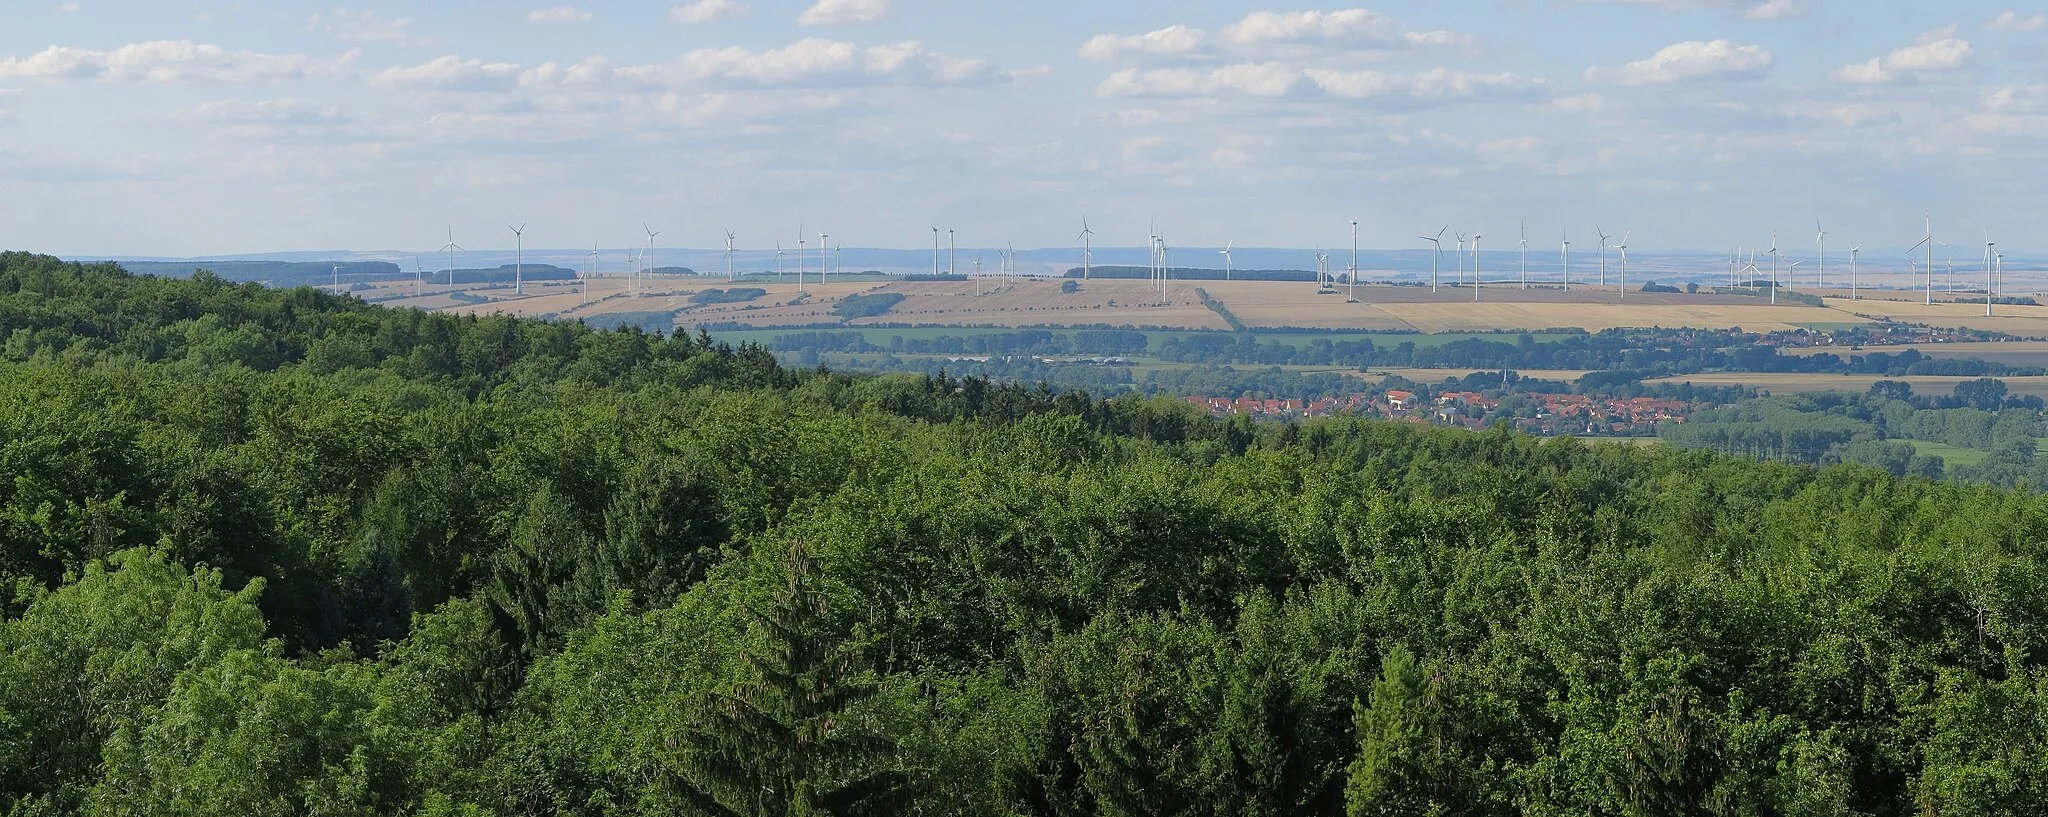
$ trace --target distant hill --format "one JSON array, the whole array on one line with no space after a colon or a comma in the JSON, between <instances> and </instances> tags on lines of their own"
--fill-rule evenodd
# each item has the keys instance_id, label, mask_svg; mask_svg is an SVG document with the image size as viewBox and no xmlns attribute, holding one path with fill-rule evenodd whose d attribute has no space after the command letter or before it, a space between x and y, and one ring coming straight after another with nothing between
<instances>
[{"instance_id":1,"label":"distant hill","mask_svg":"<svg viewBox=\"0 0 2048 817\"><path fill-rule=\"evenodd\" d=\"M1289 281L1312 282L1316 280L1316 273L1306 270L1248 270L1243 269L1229 271L1229 280ZM1151 277L1152 269L1141 266L1108 265L1092 267L1088 272L1089 278L1112 279L1143 279ZM1168 269L1169 280L1225 280L1226 272L1221 269L1195 268L1175 268ZM1073 267L1064 272L1064 278L1082 278L1083 270L1079 267Z\"/></svg>"},{"instance_id":2,"label":"distant hill","mask_svg":"<svg viewBox=\"0 0 2048 817\"><path fill-rule=\"evenodd\" d=\"M304 262L249 260L198 260L194 261L123 261L118 264L131 273L171 278L186 278L202 268L228 280L238 282L258 282L281 287L331 284L338 276L343 283L412 278L416 274L393 263L380 261L324 262ZM512 282L515 277L515 264L506 264L496 268L455 270L455 281L459 284ZM571 280L578 276L574 270L549 264L526 263L519 272L526 281ZM422 272L429 281L446 281L447 269L429 269ZM665 268L686 272L688 268Z\"/></svg>"}]
</instances>

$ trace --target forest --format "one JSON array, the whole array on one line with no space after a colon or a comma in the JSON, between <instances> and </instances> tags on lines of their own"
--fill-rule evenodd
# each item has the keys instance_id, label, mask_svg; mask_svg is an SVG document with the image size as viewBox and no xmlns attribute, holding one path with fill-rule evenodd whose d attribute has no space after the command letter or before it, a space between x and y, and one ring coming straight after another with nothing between
<instances>
[{"instance_id":1,"label":"forest","mask_svg":"<svg viewBox=\"0 0 2048 817\"><path fill-rule=\"evenodd\" d=\"M2048 501L2030 492L1904 476L1850 462L1818 467L1665 446L1647 449L1343 418L1281 425L1211 418L1175 401L934 375L869 375L784 367L764 348L564 322L434 315L199 275L175 281L13 252L0 260L0 811L10 815L2032 815L2048 804Z\"/></svg>"}]
</instances>

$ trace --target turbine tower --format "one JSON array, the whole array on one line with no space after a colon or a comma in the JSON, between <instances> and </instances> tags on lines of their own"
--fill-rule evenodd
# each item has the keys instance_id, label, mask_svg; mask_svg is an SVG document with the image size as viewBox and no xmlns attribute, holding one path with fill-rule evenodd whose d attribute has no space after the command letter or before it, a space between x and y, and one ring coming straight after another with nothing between
<instances>
[{"instance_id":1,"label":"turbine tower","mask_svg":"<svg viewBox=\"0 0 2048 817\"><path fill-rule=\"evenodd\" d=\"M654 245L654 239L662 231L654 231L643 221L643 229L646 233L648 242L646 251L642 255L636 271L635 288L635 296L637 297L644 293L644 279L651 269L650 260Z\"/></svg>"},{"instance_id":2,"label":"turbine tower","mask_svg":"<svg viewBox=\"0 0 2048 817\"><path fill-rule=\"evenodd\" d=\"M1988 238L1988 229L1985 234L1984 249L1984 267L1986 278L1985 314L1989 318L1993 313L1993 292L1994 288L1993 271L1993 255L1996 244Z\"/></svg>"},{"instance_id":3,"label":"turbine tower","mask_svg":"<svg viewBox=\"0 0 2048 817\"><path fill-rule=\"evenodd\" d=\"M1608 242L1611 237L1596 225L1596 233L1599 239L1599 246L1601 253L1600 287L1604 289L1607 285L1607 252L1610 248Z\"/></svg>"},{"instance_id":4,"label":"turbine tower","mask_svg":"<svg viewBox=\"0 0 2048 817\"><path fill-rule=\"evenodd\" d=\"M821 231L819 234L820 238L820 243L819 241L821 266L820 271L820 285L823 286L826 282L826 274L829 260L828 256L830 244L829 243L829 234Z\"/></svg>"},{"instance_id":5,"label":"turbine tower","mask_svg":"<svg viewBox=\"0 0 2048 817\"><path fill-rule=\"evenodd\" d=\"M1350 223L1352 230L1353 248L1351 264L1348 272L1347 303L1356 303L1355 290L1358 276L1359 244L1359 222L1355 217Z\"/></svg>"},{"instance_id":6,"label":"turbine tower","mask_svg":"<svg viewBox=\"0 0 2048 817\"><path fill-rule=\"evenodd\" d=\"M1473 265L1472 270L1473 274L1472 287L1474 303L1479 301L1481 286L1479 240L1483 237L1476 231L1471 238L1471 246L1473 257Z\"/></svg>"},{"instance_id":7,"label":"turbine tower","mask_svg":"<svg viewBox=\"0 0 2048 817\"><path fill-rule=\"evenodd\" d=\"M1773 233L1771 246L1766 254L1772 258L1773 266L1770 278L1770 303L1775 305L1778 286L1778 267L1782 254L1777 245L1777 237L1775 231Z\"/></svg>"},{"instance_id":8,"label":"turbine tower","mask_svg":"<svg viewBox=\"0 0 2048 817\"><path fill-rule=\"evenodd\" d=\"M463 249L452 240L452 224L448 229L448 241L441 250L448 252L449 264L447 274L447 283L452 288L454 284L453 278L454 272L455 252Z\"/></svg>"},{"instance_id":9,"label":"turbine tower","mask_svg":"<svg viewBox=\"0 0 2048 817\"><path fill-rule=\"evenodd\" d=\"M416 297L423 296L423 272L419 256L415 255L416 289Z\"/></svg>"},{"instance_id":10,"label":"turbine tower","mask_svg":"<svg viewBox=\"0 0 2048 817\"><path fill-rule=\"evenodd\" d=\"M933 235L933 275L935 278L941 274L940 258L939 229L935 224L930 227Z\"/></svg>"},{"instance_id":11,"label":"turbine tower","mask_svg":"<svg viewBox=\"0 0 2048 817\"><path fill-rule=\"evenodd\" d=\"M1234 246L1234 242L1227 242L1226 248L1218 252L1223 256L1226 263L1226 281L1231 280L1232 264L1232 250Z\"/></svg>"},{"instance_id":12,"label":"turbine tower","mask_svg":"<svg viewBox=\"0 0 2048 817\"><path fill-rule=\"evenodd\" d=\"M1455 286L1460 287L1464 286L1464 258L1467 238L1463 233L1455 232L1456 246L1454 254L1455 272Z\"/></svg>"},{"instance_id":13,"label":"turbine tower","mask_svg":"<svg viewBox=\"0 0 2048 817\"><path fill-rule=\"evenodd\" d=\"M736 235L733 230L728 229L725 231L726 245L725 253L728 264L728 283L736 281L736 275L734 263L734 258Z\"/></svg>"},{"instance_id":14,"label":"turbine tower","mask_svg":"<svg viewBox=\"0 0 2048 817\"><path fill-rule=\"evenodd\" d=\"M1434 236L1417 236L1420 238L1433 244L1432 266L1430 280L1431 291L1436 293L1438 285L1438 271L1441 254L1441 237L1448 228L1448 224Z\"/></svg>"},{"instance_id":15,"label":"turbine tower","mask_svg":"<svg viewBox=\"0 0 2048 817\"><path fill-rule=\"evenodd\" d=\"M799 246L796 262L796 271L797 283L800 288L804 282L804 275L803 266L807 259L807 241L802 223L800 222L797 241Z\"/></svg>"},{"instance_id":16,"label":"turbine tower","mask_svg":"<svg viewBox=\"0 0 2048 817\"><path fill-rule=\"evenodd\" d=\"M1861 245L1855 245L1850 249L1851 271L1851 300L1853 302L1859 299L1858 290L1858 256L1861 250Z\"/></svg>"},{"instance_id":17,"label":"turbine tower","mask_svg":"<svg viewBox=\"0 0 2048 817\"><path fill-rule=\"evenodd\" d=\"M1568 236L1568 228L1562 233L1561 254L1561 275L1565 292L1569 293L1569 249L1571 245Z\"/></svg>"},{"instance_id":18,"label":"turbine tower","mask_svg":"<svg viewBox=\"0 0 2048 817\"><path fill-rule=\"evenodd\" d=\"M1824 288L1826 253L1826 243L1827 233L1821 225L1820 219L1816 219L1816 225L1817 235L1816 240L1819 250L1819 257L1816 275L1816 289Z\"/></svg>"},{"instance_id":19,"label":"turbine tower","mask_svg":"<svg viewBox=\"0 0 2048 817\"><path fill-rule=\"evenodd\" d=\"M1625 231L1622 241L1616 248L1619 252L1620 270L1620 282L1619 299L1625 301L1627 288L1626 268L1627 258L1628 236L1632 233Z\"/></svg>"},{"instance_id":20,"label":"turbine tower","mask_svg":"<svg viewBox=\"0 0 2048 817\"><path fill-rule=\"evenodd\" d=\"M1089 280L1092 262L1092 232L1084 215L1082 219L1083 228L1078 237L1083 241L1082 259L1083 263L1083 280Z\"/></svg>"},{"instance_id":21,"label":"turbine tower","mask_svg":"<svg viewBox=\"0 0 2048 817\"><path fill-rule=\"evenodd\" d=\"M508 227L515 235L515 296L523 295L523 231L527 225L523 223L518 227L511 227L508 223Z\"/></svg>"},{"instance_id":22,"label":"turbine tower","mask_svg":"<svg viewBox=\"0 0 2048 817\"><path fill-rule=\"evenodd\" d=\"M947 230L949 253L949 261L948 272L952 275L957 275L957 245L955 241L955 231L950 228Z\"/></svg>"},{"instance_id":23,"label":"turbine tower","mask_svg":"<svg viewBox=\"0 0 2048 817\"><path fill-rule=\"evenodd\" d=\"M1527 270L1527 252L1526 223L1522 222L1520 233L1520 288L1524 290L1528 289Z\"/></svg>"}]
</instances>

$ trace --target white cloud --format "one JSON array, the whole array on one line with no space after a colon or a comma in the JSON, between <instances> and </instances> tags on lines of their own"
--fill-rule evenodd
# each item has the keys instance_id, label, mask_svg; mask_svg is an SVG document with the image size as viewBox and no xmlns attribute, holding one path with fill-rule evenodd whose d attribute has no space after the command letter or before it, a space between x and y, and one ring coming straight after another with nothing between
<instances>
[{"instance_id":1,"label":"white cloud","mask_svg":"<svg viewBox=\"0 0 2048 817\"><path fill-rule=\"evenodd\" d=\"M1574 95L1560 96L1550 100L1539 107L1544 111L1569 114L1598 114L1610 112L1614 106L1612 100L1602 94L1589 92Z\"/></svg>"},{"instance_id":2,"label":"white cloud","mask_svg":"<svg viewBox=\"0 0 2048 817\"><path fill-rule=\"evenodd\" d=\"M1439 68L1415 74L1399 74L1370 70L1348 71L1315 68L1301 69L1274 62L1232 64L1213 69L1171 68L1150 70L1126 69L1112 74L1098 86L1098 94L1107 97L1191 97L1244 96L1274 98L1315 94L1344 99L1403 99L1411 101L1454 101L1487 97L1496 98L1522 96L1539 91L1541 82L1511 74L1483 74Z\"/></svg>"},{"instance_id":3,"label":"white cloud","mask_svg":"<svg viewBox=\"0 0 2048 817\"><path fill-rule=\"evenodd\" d=\"M582 10L573 5L562 5L558 6L536 9L529 12L525 19L532 23L556 23L585 22L593 19L593 13Z\"/></svg>"},{"instance_id":4,"label":"white cloud","mask_svg":"<svg viewBox=\"0 0 2048 817\"><path fill-rule=\"evenodd\" d=\"M1667 84L1693 80L1728 80L1753 78L1765 72L1773 62L1773 56L1763 47L1755 45L1736 45L1726 39L1708 42L1690 41L1666 46L1648 59L1629 63L1620 67L1595 67L1587 70L1585 76L1588 81L1633 85Z\"/></svg>"},{"instance_id":5,"label":"white cloud","mask_svg":"<svg viewBox=\"0 0 2048 817\"><path fill-rule=\"evenodd\" d=\"M1203 31L1182 25L1174 25L1140 35L1097 35L1085 43L1078 54L1085 59L1104 61L1130 56L1157 57L1185 56L1203 51L1206 46L1206 35Z\"/></svg>"},{"instance_id":6,"label":"white cloud","mask_svg":"<svg viewBox=\"0 0 2048 817\"><path fill-rule=\"evenodd\" d=\"M1986 28L1994 31L2009 32L2031 32L2048 28L2048 13L2037 13L2030 16L2022 16L2016 11L2006 10L1986 24Z\"/></svg>"},{"instance_id":7,"label":"white cloud","mask_svg":"<svg viewBox=\"0 0 2048 817\"><path fill-rule=\"evenodd\" d=\"M62 14L72 14L80 11L82 7L80 3L76 2L63 2L55 7L55 11Z\"/></svg>"},{"instance_id":8,"label":"white cloud","mask_svg":"<svg viewBox=\"0 0 2048 817\"><path fill-rule=\"evenodd\" d=\"M338 8L331 12L317 13L309 20L308 27L326 31L339 40L361 42L385 42L406 45L421 45L428 42L427 38L416 35L410 30L411 18L405 17L382 19L373 11L354 11Z\"/></svg>"},{"instance_id":9,"label":"white cloud","mask_svg":"<svg viewBox=\"0 0 2048 817\"><path fill-rule=\"evenodd\" d=\"M1896 82L1914 75L1955 70L1964 64L1972 50L1970 42L1955 37L1956 27L1952 25L1922 33L1911 45L1865 62L1844 66L1832 73L1832 77L1841 83L1876 84Z\"/></svg>"},{"instance_id":10,"label":"white cloud","mask_svg":"<svg viewBox=\"0 0 2048 817\"><path fill-rule=\"evenodd\" d=\"M0 79L87 79L141 81L205 80L235 82L296 78L317 73L337 71L355 58L353 51L336 58L318 59L302 55L279 55L245 51L231 52L219 46L181 41L152 41L125 45L109 51L53 46L31 56L0 59Z\"/></svg>"},{"instance_id":11,"label":"white cloud","mask_svg":"<svg viewBox=\"0 0 2048 817\"><path fill-rule=\"evenodd\" d=\"M1471 35L1447 31L1412 32L1391 18L1365 9L1355 8L1331 12L1311 11L1284 13L1259 10L1223 29L1222 37L1228 43L1252 46L1308 44L1368 45L1386 48L1433 47L1471 44Z\"/></svg>"},{"instance_id":12,"label":"white cloud","mask_svg":"<svg viewBox=\"0 0 2048 817\"><path fill-rule=\"evenodd\" d=\"M1748 8L1743 15L1746 19L1759 20L1775 20L1792 18L1803 14L1804 9L1799 0L1764 0Z\"/></svg>"},{"instance_id":13,"label":"white cloud","mask_svg":"<svg viewBox=\"0 0 2048 817\"><path fill-rule=\"evenodd\" d=\"M679 24L703 24L739 18L745 16L749 11L748 6L736 0L698 0L691 3L672 7L667 14L668 22Z\"/></svg>"},{"instance_id":14,"label":"white cloud","mask_svg":"<svg viewBox=\"0 0 2048 817\"><path fill-rule=\"evenodd\" d=\"M373 85L400 87L421 87L448 90L482 91L487 90L507 90L517 85L521 75L520 66L504 62L487 62L448 55L415 66L391 68L370 74L369 80Z\"/></svg>"},{"instance_id":15,"label":"white cloud","mask_svg":"<svg viewBox=\"0 0 2048 817\"><path fill-rule=\"evenodd\" d=\"M758 51L737 47L694 50L669 63L611 67L598 57L566 67L550 62L518 75L520 84L531 86L586 86L611 83L642 89L669 89L705 86L770 87L834 87L887 84L946 86L980 85L1014 80L1020 74L1002 71L986 61L932 52L915 40L868 47L828 39L808 38L780 48Z\"/></svg>"},{"instance_id":16,"label":"white cloud","mask_svg":"<svg viewBox=\"0 0 2048 817\"><path fill-rule=\"evenodd\" d=\"M272 99L246 103L236 97L202 104L184 114L186 118L216 124L247 125L326 125L346 123L350 119L337 108L291 98Z\"/></svg>"},{"instance_id":17,"label":"white cloud","mask_svg":"<svg viewBox=\"0 0 2048 817\"><path fill-rule=\"evenodd\" d=\"M804 26L837 26L871 24L888 19L893 12L889 0L817 0L798 17L797 23Z\"/></svg>"},{"instance_id":18,"label":"white cloud","mask_svg":"<svg viewBox=\"0 0 2048 817\"><path fill-rule=\"evenodd\" d=\"M1137 35L1096 35L1083 44L1078 55L1089 60L1145 59L1164 60L1210 58L1260 61L1312 52L1350 58L1385 56L1385 52L1435 48L1468 48L1476 42L1470 34L1450 31L1411 31L1391 18L1365 9L1347 9L1329 12L1317 11L1289 12L1257 11L1225 27L1214 41L1202 30L1178 24Z\"/></svg>"}]
</instances>

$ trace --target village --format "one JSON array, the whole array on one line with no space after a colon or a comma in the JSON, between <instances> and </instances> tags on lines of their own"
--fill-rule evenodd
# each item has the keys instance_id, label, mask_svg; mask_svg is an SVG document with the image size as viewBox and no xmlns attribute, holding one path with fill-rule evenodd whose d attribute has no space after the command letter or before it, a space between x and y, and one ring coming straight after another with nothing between
<instances>
[{"instance_id":1,"label":"village","mask_svg":"<svg viewBox=\"0 0 2048 817\"><path fill-rule=\"evenodd\" d=\"M1516 393L1494 398L1472 391L1448 391L1426 396L1404 389L1389 389L1382 393L1356 393L1310 400L1189 396L1186 401L1217 416L1244 414L1254 418L1279 420L1320 417L1349 413L1410 422L1481 430L1508 421L1516 430L1537 435L1653 436L1662 422L1683 422L1689 413L1703 406L1665 398L1601 398L1578 394Z\"/></svg>"}]
</instances>

